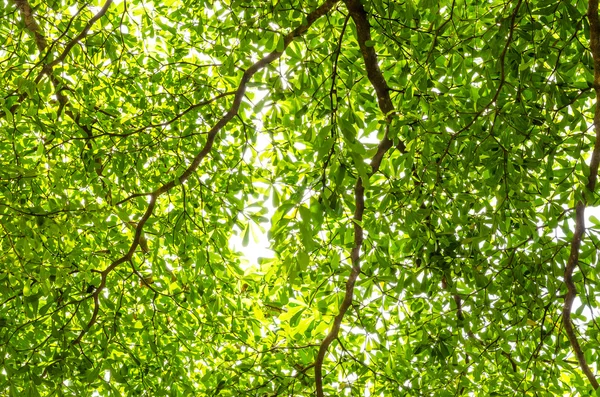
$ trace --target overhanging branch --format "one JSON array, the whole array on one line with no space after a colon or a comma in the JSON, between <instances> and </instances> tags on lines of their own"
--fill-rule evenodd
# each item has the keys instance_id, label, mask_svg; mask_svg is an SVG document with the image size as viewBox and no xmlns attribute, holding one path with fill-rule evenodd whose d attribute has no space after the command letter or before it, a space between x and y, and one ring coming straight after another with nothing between
<instances>
[{"instance_id":1,"label":"overhanging branch","mask_svg":"<svg viewBox=\"0 0 600 397\"><path fill-rule=\"evenodd\" d=\"M600 162L600 21L598 15L598 0L589 0L588 7L588 17L590 28L590 47L594 62L594 87L596 95L596 102L594 118L595 142L590 163L590 172L583 197L576 205L575 228L571 244L570 253L564 274L564 280L567 290L564 302L562 319L564 328L580 367L594 389L598 389L600 385L588 364L575 332L571 318L571 312L573 303L577 294L576 286L573 280L573 273L578 264L579 253L585 229L585 219L586 197L594 194L598 176L598 169Z\"/></svg>"},{"instance_id":2,"label":"overhanging branch","mask_svg":"<svg viewBox=\"0 0 600 397\"><path fill-rule=\"evenodd\" d=\"M64 61L66 57L72 48L79 43L79 41L85 37L95 22L97 21L105 15L113 1L114 0L107 0L101 9L90 19L82 30L75 38L68 42L63 51L59 56L47 65L47 67L52 67Z\"/></svg>"},{"instance_id":3,"label":"overhanging branch","mask_svg":"<svg viewBox=\"0 0 600 397\"><path fill-rule=\"evenodd\" d=\"M387 83L379 67L375 49L369 45L371 40L370 27L365 9L359 0L345 0L346 5L356 27L357 38L364 61L367 75L376 93L380 110L385 114L388 124L384 138L380 141L377 151L371 160L371 173L376 173L379 169L384 155L392 147L393 141L388 137L390 123L395 114L395 109L391 100ZM352 265L351 272L346 282L345 294L338 313L334 319L331 329L320 345L315 362L315 380L317 396L324 397L322 368L325 356L330 345L337 338L345 314L352 303L355 284L361 270L360 261L360 256L364 235L362 224L365 207L364 190L363 180L359 176L354 188L355 204L354 219L354 245L351 251L351 261ZM403 151L404 145L400 141L399 148Z\"/></svg>"},{"instance_id":4,"label":"overhanging branch","mask_svg":"<svg viewBox=\"0 0 600 397\"><path fill-rule=\"evenodd\" d=\"M319 7L307 15L305 24L298 27L284 37L283 51L273 51L249 67L242 76L230 108L224 116L208 131L206 143L185 171L175 179L163 185L150 194L149 203L142 217L138 220L133 240L127 253L114 261L101 273L101 283L92 295L94 306L92 314L87 324L71 344L79 344L85 335L96 322L98 317L100 307L99 296L106 286L108 275L121 264L130 260L139 245L145 224L152 215L158 198L175 187L184 183L190 176L194 174L205 157L210 153L217 135L237 114L245 94L248 82L259 71L269 64L278 59L293 40L305 33L316 20L328 13L337 2L337 0L327 0Z\"/></svg>"}]
</instances>

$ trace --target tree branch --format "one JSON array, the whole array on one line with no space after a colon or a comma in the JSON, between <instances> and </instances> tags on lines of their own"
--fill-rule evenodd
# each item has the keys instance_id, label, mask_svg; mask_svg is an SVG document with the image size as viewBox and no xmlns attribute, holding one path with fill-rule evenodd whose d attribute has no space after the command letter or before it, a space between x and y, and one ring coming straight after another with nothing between
<instances>
[{"instance_id":1,"label":"tree branch","mask_svg":"<svg viewBox=\"0 0 600 397\"><path fill-rule=\"evenodd\" d=\"M29 30L34 36L36 44L40 53L43 52L47 45L46 39L42 33L40 28L35 19L33 11L27 0L13 0L14 3L19 10L21 15L22 20L27 30Z\"/></svg>"},{"instance_id":2,"label":"tree branch","mask_svg":"<svg viewBox=\"0 0 600 397\"><path fill-rule=\"evenodd\" d=\"M590 26L590 46L594 64L594 78L593 85L596 96L596 104L594 118L595 142L590 165L590 172L587 187L590 192L594 192L598 176L598 170L600 163L600 22L598 14L598 0L589 0L588 9L588 18Z\"/></svg>"},{"instance_id":3,"label":"tree branch","mask_svg":"<svg viewBox=\"0 0 600 397\"><path fill-rule=\"evenodd\" d=\"M573 278L574 269L578 264L579 252L585 229L585 211L588 193L593 196L598 176L598 169L600 162L600 23L598 13L598 0L588 0L588 17L590 28L590 46L594 64L594 80L593 84L596 95L596 104L594 118L595 142L590 163L590 172L583 199L576 204L575 228L571 244L570 253L564 274L564 282L567 287L567 292L564 302L562 319L564 328L580 367L594 389L598 389L600 385L585 359L584 353L577 338L571 318L572 305L577 295L577 290Z\"/></svg>"},{"instance_id":4,"label":"tree branch","mask_svg":"<svg viewBox=\"0 0 600 397\"><path fill-rule=\"evenodd\" d=\"M177 178L161 186L150 194L150 200L146 211L137 223L133 240L127 253L114 261L107 268L101 272L101 280L100 284L93 294L94 308L91 316L86 326L72 342L73 346L80 343L87 332L96 323L100 309L99 296L106 286L107 279L110 273L121 264L130 260L139 244L145 224L151 216L156 205L156 200L162 195L175 187L184 183L198 168L204 158L210 153L217 135L237 114L246 91L247 85L253 75L272 62L280 58L285 50L294 39L304 34L315 21L329 12L338 0L326 0L322 5L307 15L305 25L299 26L284 37L284 50L271 52L249 67L244 73L240 81L230 108L220 120L208 131L206 143L185 171Z\"/></svg>"},{"instance_id":5,"label":"tree branch","mask_svg":"<svg viewBox=\"0 0 600 397\"><path fill-rule=\"evenodd\" d=\"M393 142L388 136L390 123L395 114L395 109L391 100L387 83L379 67L376 53L373 47L366 44L371 41L370 26L365 9L359 0L344 0L356 27L357 38L364 61L367 75L376 93L380 109L384 114L388 123L384 138L380 142L376 153L371 160L371 173L376 173L379 169L384 155L392 147ZM363 180L359 176L354 189L355 200L354 225L354 246L351 252L351 260L352 266L350 275L346 282L345 295L329 332L320 345L315 362L315 378L317 397L324 397L322 368L325 356L330 345L337 337L345 314L352 303L355 283L361 271L360 260L360 252L362 247L364 235L362 224L365 207ZM398 149L403 150L404 146L401 141Z\"/></svg>"},{"instance_id":6,"label":"tree branch","mask_svg":"<svg viewBox=\"0 0 600 397\"><path fill-rule=\"evenodd\" d=\"M571 245L570 255L564 273L564 281L567 287L567 292L564 302L562 319L564 328L580 367L594 388L598 389L599 385L597 380L588 365L581 347L578 341L571 319L571 312L573 303L577 294L577 290L572 278L573 272L578 263L579 251L585 228L585 221L584 217L585 209L585 205L581 200L576 207L576 220L575 229Z\"/></svg>"},{"instance_id":7,"label":"tree branch","mask_svg":"<svg viewBox=\"0 0 600 397\"><path fill-rule=\"evenodd\" d=\"M113 1L114 0L107 0L103 6L98 13L93 16L88 22L84 28L75 38L68 42L63 51L56 59L46 65L46 67L51 68L56 65L64 61L64 60L70 51L81 39L85 37L95 22L105 15Z\"/></svg>"},{"instance_id":8,"label":"tree branch","mask_svg":"<svg viewBox=\"0 0 600 397\"><path fill-rule=\"evenodd\" d=\"M44 65L35 80L36 85L39 82L44 74L48 75L55 89L57 98L60 104L59 113L66 104L67 99L61 91L60 82L53 73L53 67L64 60L70 51L87 33L93 24L106 13L113 0L107 0L102 9L89 20L85 27L74 39L67 43L61 55L53 61ZM41 55L47 47L47 41L35 19L32 9L27 0L12 0L20 11L23 22L25 26L35 37L37 47ZM26 98L27 94L23 93L9 110L13 114L19 106ZM5 116L3 111L0 116ZM47 57L42 57L42 61Z\"/></svg>"}]
</instances>

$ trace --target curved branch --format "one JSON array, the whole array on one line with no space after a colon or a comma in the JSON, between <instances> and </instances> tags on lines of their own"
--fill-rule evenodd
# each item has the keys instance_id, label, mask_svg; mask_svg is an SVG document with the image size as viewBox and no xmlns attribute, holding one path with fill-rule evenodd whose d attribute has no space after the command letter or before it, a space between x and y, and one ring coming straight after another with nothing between
<instances>
[{"instance_id":1,"label":"curved branch","mask_svg":"<svg viewBox=\"0 0 600 397\"><path fill-rule=\"evenodd\" d=\"M214 97L210 98L189 106L184 110L166 121L155 124L150 124L138 128L129 132L120 133L106 132L94 135L90 135L88 139L96 139L104 136L126 138L144 131L150 129L164 127L168 126L180 119L187 114L194 110L212 103L227 96L235 95L237 91L229 91L218 94ZM111 117L117 117L100 109L96 109L99 111L106 114ZM138 194L141 195L150 195L149 194ZM131 197L123 201L128 201Z\"/></svg>"},{"instance_id":2,"label":"curved branch","mask_svg":"<svg viewBox=\"0 0 600 397\"><path fill-rule=\"evenodd\" d=\"M95 22L105 15L113 1L114 0L107 0L103 6L98 13L93 16L87 23L84 28L75 38L68 42L63 51L56 59L46 65L46 67L51 68L56 65L64 61L64 60L70 51L81 39L85 37Z\"/></svg>"},{"instance_id":3,"label":"curved branch","mask_svg":"<svg viewBox=\"0 0 600 397\"><path fill-rule=\"evenodd\" d=\"M571 312L573 303L577 294L576 287L572 278L574 270L578 263L579 251L585 228L585 221L584 217L585 209L585 204L580 201L576 207L576 220L575 229L571 245L570 255L564 273L564 281L567 287L567 292L564 302L562 319L564 328L572 348L575 354L580 367L594 388L598 389L599 385L586 360L582 349L577 339L571 318Z\"/></svg>"},{"instance_id":4,"label":"curved branch","mask_svg":"<svg viewBox=\"0 0 600 397\"><path fill-rule=\"evenodd\" d=\"M99 296L106 286L107 279L110 273L121 264L132 259L134 253L139 244L145 224L152 215L158 198L175 187L184 183L198 168L204 158L210 153L217 135L237 114L246 91L247 85L252 76L269 64L281 57L284 51L294 39L304 34L315 21L329 12L339 0L326 0L322 5L306 16L306 24L299 26L284 37L283 51L273 51L249 67L244 73L240 81L230 108L220 120L208 131L206 143L185 171L175 179L161 186L151 193L148 207L138 222L133 240L127 253L114 261L101 273L101 282L92 295L94 303L93 312L87 324L72 342L73 346L80 343L85 335L96 322L98 317L100 307Z\"/></svg>"},{"instance_id":5,"label":"curved branch","mask_svg":"<svg viewBox=\"0 0 600 397\"><path fill-rule=\"evenodd\" d=\"M590 28L590 46L594 64L594 78L593 85L596 96L596 104L594 118L595 142L590 165L590 173L588 179L587 189L591 192L594 192L598 176L598 170L600 163L600 22L598 14L598 0L589 0L588 9L588 17Z\"/></svg>"},{"instance_id":6,"label":"curved branch","mask_svg":"<svg viewBox=\"0 0 600 397\"><path fill-rule=\"evenodd\" d=\"M186 114L200 107L202 107L212 103L224 97L237 94L235 91L228 91L215 96L215 97L197 103L190 106L180 113L176 115L171 119L161 123L155 124L150 124L146 126L137 129L129 133L123 134L107 134L113 136L117 136L124 137L132 135L141 132L145 131L147 129L163 127L167 126L182 118Z\"/></svg>"},{"instance_id":7,"label":"curved branch","mask_svg":"<svg viewBox=\"0 0 600 397\"><path fill-rule=\"evenodd\" d=\"M14 3L19 10L21 15L22 20L27 30L28 30L33 34L35 38L36 44L40 53L43 52L47 45L46 39L43 34L40 28L35 19L33 11L27 0L13 0Z\"/></svg>"},{"instance_id":8,"label":"curved branch","mask_svg":"<svg viewBox=\"0 0 600 397\"><path fill-rule=\"evenodd\" d=\"M580 247L585 231L585 220L586 196L589 194L593 196L598 176L598 169L600 162L600 22L598 14L598 0L589 0L588 7L588 17L590 28L590 47L594 62L594 88L596 95L596 104L594 118L595 142L590 163L590 172L583 199L576 204L575 228L571 244L570 253L564 274L564 282L567 287L567 292L564 302L562 319L564 328L580 367L594 389L598 389L600 386L595 376L591 370L586 360L582 349L575 332L571 318L571 312L573 303L577 294L576 286L573 280L573 272L578 263Z\"/></svg>"},{"instance_id":9,"label":"curved branch","mask_svg":"<svg viewBox=\"0 0 600 397\"><path fill-rule=\"evenodd\" d=\"M516 29L516 20L523 0L518 0L516 3L515 8L510 18L510 25L507 40L498 58L498 60L500 67L500 71L499 82L494 95L490 101L478 111L475 113L474 118L459 130L451 135L444 152L437 161L437 164L441 164L444 159L448 154L452 143L464 132L471 128L479 118L487 110L498 100L502 89L506 83L506 63L505 59L509 48L513 40L514 33Z\"/></svg>"},{"instance_id":10,"label":"curved branch","mask_svg":"<svg viewBox=\"0 0 600 397\"><path fill-rule=\"evenodd\" d=\"M64 60L70 51L88 32L95 22L105 15L113 0L107 0L103 7L89 20L84 28L74 39L67 43L61 55L53 61L43 65L42 69L35 80L36 85L40 81L44 74L48 75L55 89L57 98L60 104L58 115L67 102L67 98L62 94L60 84L57 78L53 73L53 67ZM12 0L20 11L23 22L25 26L35 37L36 44L41 55L47 47L47 40L36 21L31 7L28 0ZM23 93L19 97L16 103L12 105L9 111L13 114L19 106L26 99L27 94ZM5 112L1 112L0 117L6 116Z\"/></svg>"},{"instance_id":11,"label":"curved branch","mask_svg":"<svg viewBox=\"0 0 600 397\"><path fill-rule=\"evenodd\" d=\"M393 142L388 136L390 123L395 114L395 109L391 100L387 83L379 67L376 52L372 46L367 45L371 40L370 27L365 9L359 0L345 0L346 5L356 27L357 38L364 61L367 75L376 93L380 110L385 114L388 124L384 138L380 141L377 151L371 160L371 173L376 173L379 169L385 153L393 146ZM338 336L342 321L353 300L354 287L361 270L360 261L360 256L364 235L362 224L365 207L364 190L363 180L359 176L354 189L355 200L354 223L354 246L351 251L351 260L352 266L350 275L346 282L345 295L329 332L320 345L315 362L315 380L317 396L324 397L322 368L325 356L330 345ZM401 141L398 149L403 150L404 146Z\"/></svg>"}]
</instances>

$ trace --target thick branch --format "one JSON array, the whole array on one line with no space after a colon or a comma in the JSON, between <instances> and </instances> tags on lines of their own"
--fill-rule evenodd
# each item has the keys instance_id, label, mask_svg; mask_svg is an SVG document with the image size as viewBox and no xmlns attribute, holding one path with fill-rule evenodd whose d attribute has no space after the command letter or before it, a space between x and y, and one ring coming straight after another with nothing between
<instances>
[{"instance_id":1,"label":"thick branch","mask_svg":"<svg viewBox=\"0 0 600 397\"><path fill-rule=\"evenodd\" d=\"M352 303L355 284L361 270L360 263L360 256L364 235L362 224L365 207L364 192L364 187L362 179L358 178L354 190L355 200L354 223L354 246L351 252L352 269L346 283L345 295L331 329L320 345L315 362L315 383L318 397L324 397L322 368L325 356L330 345L338 336L341 324L346 312ZM365 9L359 0L344 0L356 27L358 41L365 64L367 75L376 92L380 109L384 114L389 124L395 113L395 109L391 100L387 83L378 65L377 55L373 47L368 45L371 41L370 26ZM371 160L371 172L374 173L378 171L385 153L392 147L393 143L388 136L388 129L386 134L379 144L377 152Z\"/></svg>"},{"instance_id":2,"label":"thick branch","mask_svg":"<svg viewBox=\"0 0 600 397\"><path fill-rule=\"evenodd\" d=\"M184 183L198 168L204 158L210 153L217 135L237 114L246 91L247 85L253 75L275 60L281 57L282 51L273 51L251 66L244 72L235 94L233 102L225 115L208 131L206 143L187 168L180 176L158 188L150 196L150 200L146 211L137 223L133 240L127 253L110 264L106 269L101 272L101 283L93 293L94 307L91 317L86 326L72 342L72 344L79 344L87 332L97 321L100 307L99 295L106 286L107 279L110 273L121 264L130 260L138 246L143 232L144 225L152 215L158 197L171 190L176 186ZM284 51L294 39L304 34L315 21L330 11L338 0L328 0L308 15L306 19L306 24L298 27L284 37Z\"/></svg>"},{"instance_id":3,"label":"thick branch","mask_svg":"<svg viewBox=\"0 0 600 397\"><path fill-rule=\"evenodd\" d=\"M575 229L572 240L570 253L564 274L564 281L567 288L563 309L563 326L581 369L588 379L591 385L597 390L600 386L597 379L590 369L576 335L571 318L571 312L573 303L577 294L577 290L573 278L573 272L578 264L579 252L585 229L585 201L579 201L576 207ZM590 172L583 200L588 194L593 196L598 176L598 169L600 162L600 23L598 15L598 0L589 0L588 7L588 17L590 28L590 46L594 62L594 87L596 95L596 104L594 118L595 142L590 165Z\"/></svg>"},{"instance_id":4,"label":"thick branch","mask_svg":"<svg viewBox=\"0 0 600 397\"><path fill-rule=\"evenodd\" d=\"M46 39L42 33L40 28L36 21L34 16L33 11L27 0L13 0L13 1L20 12L22 20L27 30L33 34L35 38L36 44L40 53L43 52L47 45Z\"/></svg>"},{"instance_id":5,"label":"thick branch","mask_svg":"<svg viewBox=\"0 0 600 397\"><path fill-rule=\"evenodd\" d=\"M358 42L365 64L367 75L376 93L380 109L384 114L389 124L394 115L395 109L389 94L390 90L384 77L379 67L376 52L374 48L371 44L370 24L369 24L366 12L360 0L347 0L345 3L354 22L356 27ZM392 146L393 142L388 136L388 130L379 145L377 152L373 158L371 165L375 172L379 167L384 155ZM405 147L401 142L400 147Z\"/></svg>"},{"instance_id":6,"label":"thick branch","mask_svg":"<svg viewBox=\"0 0 600 397\"><path fill-rule=\"evenodd\" d=\"M567 287L567 292L564 303L562 316L564 329L581 368L594 388L597 389L599 385L597 380L588 365L581 347L578 341L571 319L571 311L573 303L577 294L577 290L572 278L573 272L578 263L579 251L585 228L585 221L584 217L585 209L585 204L580 201L576 207L576 222L575 229L571 245L571 249L568 261L565 270L564 277L564 281Z\"/></svg>"},{"instance_id":7,"label":"thick branch","mask_svg":"<svg viewBox=\"0 0 600 397\"><path fill-rule=\"evenodd\" d=\"M594 80L593 85L596 96L596 104L594 118L595 143L590 164L590 172L587 187L590 192L594 193L598 175L598 170L600 163L600 22L598 14L598 0L589 0L588 11L588 17L590 28L590 46L594 64Z\"/></svg>"}]
</instances>

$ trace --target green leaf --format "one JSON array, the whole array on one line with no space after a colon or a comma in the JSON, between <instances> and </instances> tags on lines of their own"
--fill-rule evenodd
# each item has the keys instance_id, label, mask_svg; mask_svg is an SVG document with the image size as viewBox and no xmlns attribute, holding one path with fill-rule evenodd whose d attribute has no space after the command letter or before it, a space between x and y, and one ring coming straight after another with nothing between
<instances>
[{"instance_id":1,"label":"green leaf","mask_svg":"<svg viewBox=\"0 0 600 397\"><path fill-rule=\"evenodd\" d=\"M298 254L298 262L300 271L305 271L309 265L310 263L310 257L307 252L303 251L299 251Z\"/></svg>"},{"instance_id":2,"label":"green leaf","mask_svg":"<svg viewBox=\"0 0 600 397\"><path fill-rule=\"evenodd\" d=\"M284 36L280 35L277 41L276 51L279 52L283 52L285 48L284 37Z\"/></svg>"},{"instance_id":3,"label":"green leaf","mask_svg":"<svg viewBox=\"0 0 600 397\"><path fill-rule=\"evenodd\" d=\"M556 396L592 393L593 385L573 360L573 348L562 332L567 311L589 367L597 366L600 334L590 314L600 312L598 189L590 165L596 162L594 67L596 34L594 2L520 1L458 2L448 1L251 2L238 0L214 2L120 2L74 7L71 1L9 1L0 21L0 60L3 92L0 99L0 386L5 395L132 395L173 396L290 395ZM571 277L565 277L565 266L577 250L578 262ZM582 203L586 220L581 242L577 237ZM578 294L571 309L564 293L574 288ZM315 390L319 372L324 390Z\"/></svg>"},{"instance_id":4,"label":"green leaf","mask_svg":"<svg viewBox=\"0 0 600 397\"><path fill-rule=\"evenodd\" d=\"M242 246L246 247L249 243L250 228L250 224L248 223L244 231L242 242Z\"/></svg>"},{"instance_id":5,"label":"green leaf","mask_svg":"<svg viewBox=\"0 0 600 397\"><path fill-rule=\"evenodd\" d=\"M333 253L331 257L331 260L330 265L332 269L332 270L336 271L340 264L340 258L338 254L337 253Z\"/></svg>"}]
</instances>

